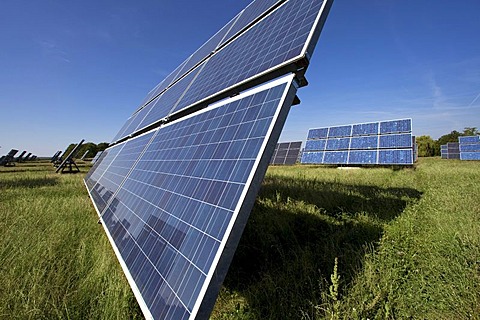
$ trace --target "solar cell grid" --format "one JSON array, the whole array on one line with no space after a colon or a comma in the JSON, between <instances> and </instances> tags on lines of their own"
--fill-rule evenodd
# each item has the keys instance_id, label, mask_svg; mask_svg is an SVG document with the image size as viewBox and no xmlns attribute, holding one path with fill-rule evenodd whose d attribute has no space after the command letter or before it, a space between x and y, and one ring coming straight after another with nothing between
<instances>
[{"instance_id":1,"label":"solar cell grid","mask_svg":"<svg viewBox=\"0 0 480 320\"><path fill-rule=\"evenodd\" d=\"M382 135L378 138L380 139L379 143L379 147L382 148L403 148L412 147L412 138L411 134L391 134L389 135Z\"/></svg>"},{"instance_id":2,"label":"solar cell grid","mask_svg":"<svg viewBox=\"0 0 480 320\"><path fill-rule=\"evenodd\" d=\"M296 60L302 60L306 53L309 39L312 39L314 33L311 29L319 24L321 15L327 2L323 0L290 0L242 34L195 69L193 74L177 82L161 95L154 106L150 103L145 110L139 110L143 114L134 116L128 121L132 123L126 126L115 136L114 141L118 140L148 126L172 113L177 113L191 106L218 95L259 77L292 63ZM260 7L269 7L270 2L263 4L258 3ZM320 32L319 28L314 28L315 32Z\"/></svg>"},{"instance_id":3,"label":"solar cell grid","mask_svg":"<svg viewBox=\"0 0 480 320\"><path fill-rule=\"evenodd\" d=\"M376 136L368 136L352 137L351 140L350 145L350 149L374 149L378 148L378 136L374 135Z\"/></svg>"},{"instance_id":4,"label":"solar cell grid","mask_svg":"<svg viewBox=\"0 0 480 320\"><path fill-rule=\"evenodd\" d=\"M320 151L314 152L304 151L302 155L301 162L301 163L306 164L314 164L323 163L323 158L324 152L318 152Z\"/></svg>"},{"instance_id":5,"label":"solar cell grid","mask_svg":"<svg viewBox=\"0 0 480 320\"><path fill-rule=\"evenodd\" d=\"M478 135L476 136L460 136L459 139L459 143L462 144L479 143L480 143L480 136Z\"/></svg>"},{"instance_id":6,"label":"solar cell grid","mask_svg":"<svg viewBox=\"0 0 480 320\"><path fill-rule=\"evenodd\" d=\"M307 139L322 139L327 138L328 134L328 128L320 128L318 129L313 129L309 130L308 136Z\"/></svg>"},{"instance_id":7,"label":"solar cell grid","mask_svg":"<svg viewBox=\"0 0 480 320\"><path fill-rule=\"evenodd\" d=\"M298 160L302 142L298 141L299 142L290 142L278 143L276 146L273 157L272 156L271 164L280 165L294 165Z\"/></svg>"},{"instance_id":8,"label":"solar cell grid","mask_svg":"<svg viewBox=\"0 0 480 320\"><path fill-rule=\"evenodd\" d=\"M399 161L399 164L413 164L413 160L408 163L408 159L414 159L403 149L409 149L415 157L415 140L411 132L411 119L396 120L348 125L310 129L307 138L305 149L306 151L302 157L301 162L304 163L316 163L335 164L396 164L391 161ZM379 155L379 150L385 149L381 157ZM346 156L343 151L349 152ZM327 139L323 138L328 135ZM401 151L393 151L397 149Z\"/></svg>"},{"instance_id":9,"label":"solar cell grid","mask_svg":"<svg viewBox=\"0 0 480 320\"><path fill-rule=\"evenodd\" d=\"M371 123L357 124L353 125L352 132L352 136L363 135L374 135L378 134L379 130L379 123L377 122L375 123Z\"/></svg>"},{"instance_id":10,"label":"solar cell grid","mask_svg":"<svg viewBox=\"0 0 480 320\"><path fill-rule=\"evenodd\" d=\"M349 149L350 142L350 138L329 138L327 141L325 150L345 150Z\"/></svg>"},{"instance_id":11,"label":"solar cell grid","mask_svg":"<svg viewBox=\"0 0 480 320\"><path fill-rule=\"evenodd\" d=\"M218 283L210 280L231 232L240 232L232 229L233 224L240 214L248 216L256 192L250 190L259 186L249 186L269 139L278 139L279 130L271 137L276 121L285 121L286 111L282 113L283 120L279 120L281 110L289 109L295 95L295 90L291 83L293 76L288 76L257 89L252 93L246 94L159 128L134 167L120 185L102 216L106 230L144 312L159 318L170 317L175 313L175 319L185 319L211 305L201 307L201 296L211 291L218 292ZM127 141L134 146L145 145L138 140L147 135ZM127 143L117 155L116 160L123 153L128 161ZM242 205L241 199L251 193L254 197ZM113 170L114 160L108 170Z\"/></svg>"},{"instance_id":12,"label":"solar cell grid","mask_svg":"<svg viewBox=\"0 0 480 320\"><path fill-rule=\"evenodd\" d=\"M318 140L307 140L306 143L305 150L308 151L317 151L321 150L322 152L325 148L327 139L320 139Z\"/></svg>"},{"instance_id":13,"label":"solar cell grid","mask_svg":"<svg viewBox=\"0 0 480 320\"><path fill-rule=\"evenodd\" d=\"M380 134L394 133L407 132L411 132L412 130L411 119L403 119L401 120L396 120L380 122Z\"/></svg>"},{"instance_id":14,"label":"solar cell grid","mask_svg":"<svg viewBox=\"0 0 480 320\"><path fill-rule=\"evenodd\" d=\"M359 151L355 151L353 150L349 152L348 164L376 164L377 162L377 156L378 152L376 150L368 151L363 151L365 150Z\"/></svg>"}]
</instances>

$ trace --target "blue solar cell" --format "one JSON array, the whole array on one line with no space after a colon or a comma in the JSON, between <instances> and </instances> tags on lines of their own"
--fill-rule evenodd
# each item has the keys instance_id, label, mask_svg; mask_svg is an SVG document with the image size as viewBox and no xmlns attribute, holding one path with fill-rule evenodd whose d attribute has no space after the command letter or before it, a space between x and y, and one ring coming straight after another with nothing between
<instances>
[{"instance_id":1,"label":"blue solar cell","mask_svg":"<svg viewBox=\"0 0 480 320\"><path fill-rule=\"evenodd\" d=\"M460 144L459 147L460 152L476 152L480 151L480 143L475 143L477 144Z\"/></svg>"},{"instance_id":2,"label":"blue solar cell","mask_svg":"<svg viewBox=\"0 0 480 320\"><path fill-rule=\"evenodd\" d=\"M377 162L377 152L376 150L370 151L353 151L353 150L349 152L348 164L376 164Z\"/></svg>"},{"instance_id":3,"label":"blue solar cell","mask_svg":"<svg viewBox=\"0 0 480 320\"><path fill-rule=\"evenodd\" d=\"M107 232L143 310L147 317L186 319L213 306L207 295L217 295L220 281L218 273L212 281L215 270L226 270L236 245L233 239L238 239L248 216L259 184L251 184L254 176L261 180L268 163L260 164L269 140L277 140L280 129L272 130L285 121L286 113L295 96L295 88L292 84L293 74L278 80L161 127L153 132L127 141L104 175L114 169L117 159L128 160L127 144L144 147L143 137L154 135L143 152L136 152L138 160L120 184L102 215L103 225ZM229 247L228 252L222 252L225 246Z\"/></svg>"},{"instance_id":4,"label":"blue solar cell","mask_svg":"<svg viewBox=\"0 0 480 320\"><path fill-rule=\"evenodd\" d=\"M301 162L303 164L322 164L323 162L323 158L324 152L309 152L305 151L302 155Z\"/></svg>"},{"instance_id":5,"label":"blue solar cell","mask_svg":"<svg viewBox=\"0 0 480 320\"><path fill-rule=\"evenodd\" d=\"M350 149L374 149L378 148L378 136L376 135L374 136L369 136L353 137L351 138Z\"/></svg>"},{"instance_id":6,"label":"blue solar cell","mask_svg":"<svg viewBox=\"0 0 480 320\"><path fill-rule=\"evenodd\" d=\"M347 164L348 156L348 151L325 151L324 154L324 159L323 163L326 164Z\"/></svg>"},{"instance_id":7,"label":"blue solar cell","mask_svg":"<svg viewBox=\"0 0 480 320\"><path fill-rule=\"evenodd\" d=\"M446 144L442 145L441 146L441 150L446 150L448 148Z\"/></svg>"},{"instance_id":8,"label":"blue solar cell","mask_svg":"<svg viewBox=\"0 0 480 320\"><path fill-rule=\"evenodd\" d=\"M378 164L382 164L391 165L389 164L409 165L413 164L413 149L391 149L389 150L379 150L378 160Z\"/></svg>"},{"instance_id":9,"label":"blue solar cell","mask_svg":"<svg viewBox=\"0 0 480 320\"><path fill-rule=\"evenodd\" d=\"M318 140L307 140L306 142L305 151L319 151L319 150L323 151L325 148L326 144L326 140L324 139L320 139Z\"/></svg>"},{"instance_id":10,"label":"blue solar cell","mask_svg":"<svg viewBox=\"0 0 480 320\"><path fill-rule=\"evenodd\" d=\"M480 160L480 152L461 152L460 155L460 159L463 160Z\"/></svg>"},{"instance_id":11,"label":"blue solar cell","mask_svg":"<svg viewBox=\"0 0 480 320\"><path fill-rule=\"evenodd\" d=\"M411 134L391 134L389 135L382 135L378 138L380 139L379 143L379 147L382 148L403 148L412 147L412 138Z\"/></svg>"},{"instance_id":12,"label":"blue solar cell","mask_svg":"<svg viewBox=\"0 0 480 320\"><path fill-rule=\"evenodd\" d=\"M459 143L462 144L480 143L480 135L476 135L478 136L460 136L459 139Z\"/></svg>"},{"instance_id":13,"label":"blue solar cell","mask_svg":"<svg viewBox=\"0 0 480 320\"><path fill-rule=\"evenodd\" d=\"M352 132L352 136L363 135L377 135L379 130L379 123L377 122L375 123L371 123L357 124L353 125Z\"/></svg>"},{"instance_id":14,"label":"blue solar cell","mask_svg":"<svg viewBox=\"0 0 480 320\"><path fill-rule=\"evenodd\" d=\"M105 150L87 174L84 179L86 185L88 190L91 190L104 173L108 168L108 167L121 149L124 145L117 145L119 146L109 148Z\"/></svg>"},{"instance_id":15,"label":"blue solar cell","mask_svg":"<svg viewBox=\"0 0 480 320\"><path fill-rule=\"evenodd\" d=\"M264 19L244 33L238 38L209 59L197 78L185 93L181 100L172 112L176 112L187 107L193 103L199 102L212 95L219 93L228 88L242 83L269 71L276 69L288 62L303 57L308 44L307 40L311 34L312 28L318 20L324 0L296 0L287 2Z\"/></svg>"},{"instance_id":16,"label":"blue solar cell","mask_svg":"<svg viewBox=\"0 0 480 320\"><path fill-rule=\"evenodd\" d=\"M329 138L327 141L325 150L347 150L349 147L350 142L350 138Z\"/></svg>"},{"instance_id":17,"label":"blue solar cell","mask_svg":"<svg viewBox=\"0 0 480 320\"><path fill-rule=\"evenodd\" d=\"M321 128L317 129L310 129L308 135L307 139L322 139L327 138L328 134L328 128Z\"/></svg>"},{"instance_id":18,"label":"blue solar cell","mask_svg":"<svg viewBox=\"0 0 480 320\"><path fill-rule=\"evenodd\" d=\"M461 159L461 154L457 152L451 152L447 153L447 159Z\"/></svg>"},{"instance_id":19,"label":"blue solar cell","mask_svg":"<svg viewBox=\"0 0 480 320\"><path fill-rule=\"evenodd\" d=\"M411 119L404 119L402 120L396 120L390 121L380 122L380 134L392 133L411 132L412 130Z\"/></svg>"},{"instance_id":20,"label":"blue solar cell","mask_svg":"<svg viewBox=\"0 0 480 320\"><path fill-rule=\"evenodd\" d=\"M249 4L238 16L234 25L229 29L228 33L223 42L224 42L230 39L242 30L249 25L259 17L265 12L278 3L286 1L284 0L258 0Z\"/></svg>"},{"instance_id":21,"label":"blue solar cell","mask_svg":"<svg viewBox=\"0 0 480 320\"><path fill-rule=\"evenodd\" d=\"M351 136L352 128L351 124L346 126L330 127L328 134L328 137L347 137Z\"/></svg>"}]
</instances>

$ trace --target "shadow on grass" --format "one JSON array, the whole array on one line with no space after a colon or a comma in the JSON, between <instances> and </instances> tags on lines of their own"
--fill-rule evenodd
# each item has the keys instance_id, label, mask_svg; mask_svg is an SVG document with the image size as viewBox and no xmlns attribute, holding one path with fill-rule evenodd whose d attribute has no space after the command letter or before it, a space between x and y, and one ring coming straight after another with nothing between
<instances>
[{"instance_id":1,"label":"shadow on grass","mask_svg":"<svg viewBox=\"0 0 480 320\"><path fill-rule=\"evenodd\" d=\"M24 178L8 180L0 180L0 189L9 188L37 188L47 186L55 186L58 182L58 177L44 177L42 178Z\"/></svg>"},{"instance_id":2,"label":"shadow on grass","mask_svg":"<svg viewBox=\"0 0 480 320\"><path fill-rule=\"evenodd\" d=\"M296 179L274 176L266 176L224 283L227 290L239 291L247 299L252 318L271 319L282 319L301 318L302 312L311 315L315 314L313 306L324 304L330 283L330 277L337 256L341 283L341 289L349 285L362 266L367 248L375 246L381 237L385 223L400 215L408 204L419 199L423 193L411 188L386 188L364 185L352 185L305 179Z\"/></svg>"}]
</instances>

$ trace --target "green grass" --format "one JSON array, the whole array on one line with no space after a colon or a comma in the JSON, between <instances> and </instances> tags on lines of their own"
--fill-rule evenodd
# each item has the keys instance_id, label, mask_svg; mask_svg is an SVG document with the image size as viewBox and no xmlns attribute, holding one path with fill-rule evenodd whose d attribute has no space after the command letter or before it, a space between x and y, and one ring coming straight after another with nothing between
<instances>
[{"instance_id":1,"label":"green grass","mask_svg":"<svg viewBox=\"0 0 480 320\"><path fill-rule=\"evenodd\" d=\"M213 312L213 319L480 319L480 163L429 158L421 159L416 169L395 170L384 168L341 170L311 166L271 167L268 171ZM11 319L123 319L142 318L141 313L96 215L82 181L87 168L82 166L82 173L74 175L57 175L49 163L39 163L0 169L0 318Z\"/></svg>"}]
</instances>

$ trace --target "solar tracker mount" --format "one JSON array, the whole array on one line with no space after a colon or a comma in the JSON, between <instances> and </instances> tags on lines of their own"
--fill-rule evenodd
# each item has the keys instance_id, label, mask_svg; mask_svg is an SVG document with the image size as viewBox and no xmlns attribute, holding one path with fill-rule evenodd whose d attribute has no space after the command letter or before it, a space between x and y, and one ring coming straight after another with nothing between
<instances>
[{"instance_id":1,"label":"solar tracker mount","mask_svg":"<svg viewBox=\"0 0 480 320\"><path fill-rule=\"evenodd\" d=\"M154 88L124 124L105 151L99 155L84 181L102 225L145 317L149 319L208 319L247 220L291 106L298 103L297 89L306 85L305 72L331 5L332 0L258 0L252 2Z\"/></svg>"},{"instance_id":2,"label":"solar tracker mount","mask_svg":"<svg viewBox=\"0 0 480 320\"><path fill-rule=\"evenodd\" d=\"M56 173L76 173L80 172L80 170L74 160L74 158L80 147L83 144L84 140L83 138L72 150L68 155L60 164L56 169Z\"/></svg>"}]
</instances>

